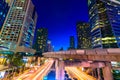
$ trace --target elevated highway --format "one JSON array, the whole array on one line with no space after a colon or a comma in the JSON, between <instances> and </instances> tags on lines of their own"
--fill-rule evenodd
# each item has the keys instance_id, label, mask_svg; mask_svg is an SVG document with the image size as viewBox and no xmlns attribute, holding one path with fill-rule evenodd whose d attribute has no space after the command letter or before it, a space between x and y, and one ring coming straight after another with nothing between
<instances>
[{"instance_id":1,"label":"elevated highway","mask_svg":"<svg viewBox=\"0 0 120 80\"><path fill-rule=\"evenodd\" d=\"M111 70L112 69L111 62L112 61L120 62L120 48L111 48L107 49L91 49L75 50L62 51L54 52L49 52L43 53L43 56L47 58L52 58L56 59L56 79L58 80L62 80L64 79L59 79L61 76L64 77L63 75L63 71L66 65L67 68L68 67L70 66L75 67L75 66L88 67L97 68L98 80L100 80L100 68L102 68L104 79L105 80L113 80L113 78ZM76 62L77 59L80 62ZM66 60L71 60L67 62L66 61Z\"/></svg>"},{"instance_id":2,"label":"elevated highway","mask_svg":"<svg viewBox=\"0 0 120 80\"><path fill-rule=\"evenodd\" d=\"M120 59L120 48L110 48L108 49L92 49L86 50L88 49L84 50L71 50L65 51L53 52L49 52L43 53L44 57L54 58L63 59L77 59L87 61L118 61L119 63Z\"/></svg>"}]
</instances>

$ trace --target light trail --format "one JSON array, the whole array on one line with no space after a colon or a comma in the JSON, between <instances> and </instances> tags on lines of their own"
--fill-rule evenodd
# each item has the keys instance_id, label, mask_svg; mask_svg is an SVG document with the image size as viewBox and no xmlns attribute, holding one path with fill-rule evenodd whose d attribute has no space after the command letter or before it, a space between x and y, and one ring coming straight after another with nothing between
<instances>
[{"instance_id":1,"label":"light trail","mask_svg":"<svg viewBox=\"0 0 120 80\"><path fill-rule=\"evenodd\" d=\"M75 67L65 67L66 71L70 73L70 74L74 74L77 79L78 77L78 80L95 80L97 79L89 75L81 70L80 70Z\"/></svg>"},{"instance_id":2,"label":"light trail","mask_svg":"<svg viewBox=\"0 0 120 80\"><path fill-rule=\"evenodd\" d=\"M65 68L65 69L71 77L72 78L77 78L79 80L84 80L80 77L82 76L75 76L78 74L74 73L72 73L74 72L68 69L70 68Z\"/></svg>"},{"instance_id":3,"label":"light trail","mask_svg":"<svg viewBox=\"0 0 120 80\"><path fill-rule=\"evenodd\" d=\"M48 67L49 69L49 66L53 64L54 60L52 59L50 59L42 65L40 67L36 70L36 69L36 67L31 69L37 71L30 72L30 70L24 73L18 77L13 79L16 80L35 80L33 78L37 76L37 77L41 77L37 74L43 74ZM39 78L38 80L40 80Z\"/></svg>"},{"instance_id":4,"label":"light trail","mask_svg":"<svg viewBox=\"0 0 120 80\"><path fill-rule=\"evenodd\" d=\"M33 77L33 80L42 80L45 75L48 74L49 71L52 66L53 62L54 63L53 59L52 62L51 60L49 66L45 67L43 71L44 72L40 72L42 73L36 75L34 79Z\"/></svg>"},{"instance_id":5,"label":"light trail","mask_svg":"<svg viewBox=\"0 0 120 80\"><path fill-rule=\"evenodd\" d=\"M50 63L49 62L39 68L36 72L29 76L30 77L24 80L29 80L34 78L37 74L41 74L41 71L42 73L44 69L48 66L49 66Z\"/></svg>"},{"instance_id":6,"label":"light trail","mask_svg":"<svg viewBox=\"0 0 120 80\"><path fill-rule=\"evenodd\" d=\"M29 68L28 70L27 70L22 74L19 76L14 78L13 80L21 80L18 78L21 78L26 75L27 75L30 70Z\"/></svg>"},{"instance_id":7,"label":"light trail","mask_svg":"<svg viewBox=\"0 0 120 80\"><path fill-rule=\"evenodd\" d=\"M85 80L89 79L90 80L95 80L93 77L80 70L76 69L78 68L72 68L75 69L78 74L80 74L84 79L85 77Z\"/></svg>"},{"instance_id":8,"label":"light trail","mask_svg":"<svg viewBox=\"0 0 120 80\"><path fill-rule=\"evenodd\" d=\"M49 59L46 63L39 68L36 72L30 75L26 78L22 79L23 80L42 80L42 79L49 71L51 67L54 62L54 60L53 59Z\"/></svg>"},{"instance_id":9,"label":"light trail","mask_svg":"<svg viewBox=\"0 0 120 80\"><path fill-rule=\"evenodd\" d=\"M72 74L76 75L77 79L80 80L84 80L81 76L81 75L77 73L72 70L68 69L71 73Z\"/></svg>"}]
</instances>

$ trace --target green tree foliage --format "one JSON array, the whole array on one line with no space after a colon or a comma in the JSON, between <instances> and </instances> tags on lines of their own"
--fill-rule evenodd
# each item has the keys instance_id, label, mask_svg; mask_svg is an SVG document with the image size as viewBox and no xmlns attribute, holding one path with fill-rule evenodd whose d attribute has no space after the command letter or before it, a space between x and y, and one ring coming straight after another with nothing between
<instances>
[{"instance_id":1,"label":"green tree foliage","mask_svg":"<svg viewBox=\"0 0 120 80\"><path fill-rule=\"evenodd\" d=\"M114 80L120 80L120 71L118 70L113 70L113 74Z\"/></svg>"},{"instance_id":2,"label":"green tree foliage","mask_svg":"<svg viewBox=\"0 0 120 80\"><path fill-rule=\"evenodd\" d=\"M18 67L23 65L22 57L24 57L18 53L14 53L16 54L8 54L7 57L8 60L10 65L9 64L10 67L14 66Z\"/></svg>"}]
</instances>

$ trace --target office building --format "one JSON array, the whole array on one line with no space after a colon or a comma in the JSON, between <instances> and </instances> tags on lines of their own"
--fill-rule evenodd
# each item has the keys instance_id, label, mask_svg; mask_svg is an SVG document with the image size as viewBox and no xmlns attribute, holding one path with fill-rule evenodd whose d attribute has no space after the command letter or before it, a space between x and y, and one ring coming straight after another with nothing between
<instances>
[{"instance_id":1,"label":"office building","mask_svg":"<svg viewBox=\"0 0 120 80\"><path fill-rule=\"evenodd\" d=\"M75 41L74 36L70 36L70 45L69 49L75 49Z\"/></svg>"},{"instance_id":2,"label":"office building","mask_svg":"<svg viewBox=\"0 0 120 80\"><path fill-rule=\"evenodd\" d=\"M4 24L2 28L0 38L2 41L1 47L2 46L6 47L9 51L18 52L32 52L30 53L35 52L30 48L32 48L33 38L34 38L34 34L37 18L37 14L34 6L31 0L11 0L11 3L9 11Z\"/></svg>"},{"instance_id":3,"label":"office building","mask_svg":"<svg viewBox=\"0 0 120 80\"><path fill-rule=\"evenodd\" d=\"M54 51L52 44L50 40L48 40L47 43L47 52L51 52Z\"/></svg>"},{"instance_id":4,"label":"office building","mask_svg":"<svg viewBox=\"0 0 120 80\"><path fill-rule=\"evenodd\" d=\"M34 47L39 54L40 55L44 52L48 51L47 50L47 44L48 36L48 32L47 28L39 28L38 30L37 28L36 36L35 47Z\"/></svg>"},{"instance_id":5,"label":"office building","mask_svg":"<svg viewBox=\"0 0 120 80\"><path fill-rule=\"evenodd\" d=\"M80 21L79 23L78 21L76 25L77 29L76 27L77 31L76 29L77 33L77 48L80 49L86 49L91 48L91 42L90 29L89 24L86 22Z\"/></svg>"},{"instance_id":6,"label":"office building","mask_svg":"<svg viewBox=\"0 0 120 80\"><path fill-rule=\"evenodd\" d=\"M8 3L5 2L5 0L0 0L0 31L2 27L6 17L9 9Z\"/></svg>"},{"instance_id":7,"label":"office building","mask_svg":"<svg viewBox=\"0 0 120 80\"><path fill-rule=\"evenodd\" d=\"M90 19L89 19L91 31L92 41L92 48L119 48L120 46L120 1L116 0L88 0L89 11L89 15Z\"/></svg>"}]
</instances>

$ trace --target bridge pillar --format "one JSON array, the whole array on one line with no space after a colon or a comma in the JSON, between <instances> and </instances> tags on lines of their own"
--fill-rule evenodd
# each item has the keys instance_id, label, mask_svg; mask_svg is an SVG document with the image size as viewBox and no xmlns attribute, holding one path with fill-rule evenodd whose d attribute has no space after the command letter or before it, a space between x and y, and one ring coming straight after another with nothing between
<instances>
[{"instance_id":1,"label":"bridge pillar","mask_svg":"<svg viewBox=\"0 0 120 80\"><path fill-rule=\"evenodd\" d=\"M56 72L56 80L64 80L64 61L60 60L56 60L55 64Z\"/></svg>"},{"instance_id":2,"label":"bridge pillar","mask_svg":"<svg viewBox=\"0 0 120 80\"><path fill-rule=\"evenodd\" d=\"M37 65L40 65L41 63L41 57L38 57Z\"/></svg>"},{"instance_id":3,"label":"bridge pillar","mask_svg":"<svg viewBox=\"0 0 120 80\"><path fill-rule=\"evenodd\" d=\"M92 71L92 76L96 78L97 78L97 75L96 68L93 68Z\"/></svg>"},{"instance_id":4,"label":"bridge pillar","mask_svg":"<svg viewBox=\"0 0 120 80\"><path fill-rule=\"evenodd\" d=\"M98 80L102 80L101 75L100 69L102 68L97 68L98 78Z\"/></svg>"},{"instance_id":5,"label":"bridge pillar","mask_svg":"<svg viewBox=\"0 0 120 80\"><path fill-rule=\"evenodd\" d=\"M112 70L111 65L111 63L110 62L106 62L106 66L104 67L103 68L103 74L104 80L113 80L113 76L111 70Z\"/></svg>"}]
</instances>

